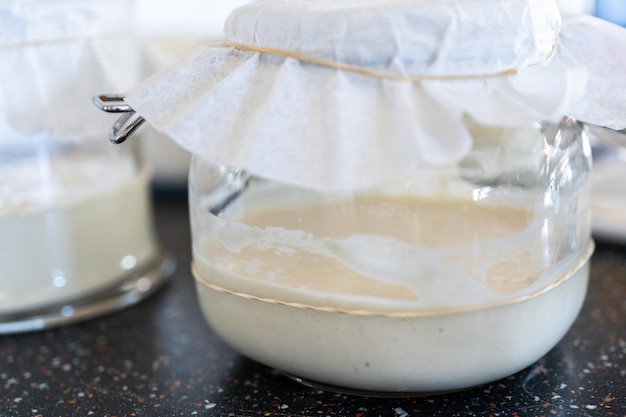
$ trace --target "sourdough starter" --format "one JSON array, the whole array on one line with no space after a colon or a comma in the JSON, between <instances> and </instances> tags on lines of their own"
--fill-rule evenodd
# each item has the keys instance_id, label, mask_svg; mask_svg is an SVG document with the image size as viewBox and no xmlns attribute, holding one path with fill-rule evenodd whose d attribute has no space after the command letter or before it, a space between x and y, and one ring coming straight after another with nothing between
<instances>
[{"instance_id":1,"label":"sourdough starter","mask_svg":"<svg viewBox=\"0 0 626 417\"><path fill-rule=\"evenodd\" d=\"M199 299L209 323L224 339L242 353L299 378L337 387L380 392L437 392L459 389L505 377L531 364L554 346L570 327L581 306L586 290L591 246L574 253L560 252L541 233L547 227L557 228L528 209L466 201L381 197L365 197L327 204L249 206L231 221L207 214L194 232L194 271L198 280Z\"/></svg>"}]
</instances>

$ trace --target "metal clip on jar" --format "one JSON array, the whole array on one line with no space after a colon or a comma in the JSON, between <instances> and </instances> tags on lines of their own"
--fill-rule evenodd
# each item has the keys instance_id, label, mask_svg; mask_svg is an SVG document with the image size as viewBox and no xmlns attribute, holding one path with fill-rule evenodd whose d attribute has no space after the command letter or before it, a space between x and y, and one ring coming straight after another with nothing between
<instances>
[{"instance_id":1,"label":"metal clip on jar","mask_svg":"<svg viewBox=\"0 0 626 417\"><path fill-rule=\"evenodd\" d=\"M503 5L408 5L401 1L370 1L367 9L352 2L260 1L233 12L225 26L230 45L201 49L182 64L138 87L110 109L140 113L117 123L110 137L117 143L145 119L194 153L188 181L193 247L193 268L201 309L214 331L241 353L306 384L346 392L380 395L429 394L468 388L511 375L536 361L558 343L577 317L586 294L592 251L590 185L591 152L584 124L568 116L556 117L534 92L512 88L537 62L548 67L531 75L541 89L550 82L559 14L552 2L507 2L526 9L513 14ZM479 60L457 65L466 43L489 46ZM563 83L563 97L576 97L574 73L569 84ZM507 42L529 49L518 57ZM449 35L445 44L436 44L440 31ZM105 110L108 97L94 99ZM497 29L512 36L493 38ZM323 24L325 45L317 35ZM447 70L468 70L457 76ZM538 25L528 32L528 21ZM433 55L441 60L431 67ZM567 110L568 102L555 106Z\"/></svg>"}]
</instances>

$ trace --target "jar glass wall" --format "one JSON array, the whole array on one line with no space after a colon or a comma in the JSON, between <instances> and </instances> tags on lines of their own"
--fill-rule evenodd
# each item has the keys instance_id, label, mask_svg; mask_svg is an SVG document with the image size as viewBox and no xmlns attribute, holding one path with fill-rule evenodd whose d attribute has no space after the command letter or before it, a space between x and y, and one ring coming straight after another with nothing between
<instances>
[{"instance_id":1,"label":"jar glass wall","mask_svg":"<svg viewBox=\"0 0 626 417\"><path fill-rule=\"evenodd\" d=\"M238 168L213 165L194 155L190 172L190 202L194 268L201 305L210 324L226 341L245 354L305 382L341 390L383 393L430 393L460 389L505 377L531 364L554 346L571 326L584 300L588 275L588 261L592 251L589 171L590 149L580 123L565 118L560 124L538 123L522 128L492 128L466 121L475 142L469 154L455 165L421 168L412 175L394 183L362 191L327 193L261 179Z\"/></svg>"}]
</instances>

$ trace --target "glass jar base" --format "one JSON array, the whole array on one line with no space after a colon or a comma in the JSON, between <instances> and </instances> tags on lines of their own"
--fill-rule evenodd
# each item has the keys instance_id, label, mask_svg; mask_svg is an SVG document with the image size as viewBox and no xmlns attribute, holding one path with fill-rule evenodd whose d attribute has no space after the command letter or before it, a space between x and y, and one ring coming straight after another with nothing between
<instances>
[{"instance_id":1,"label":"glass jar base","mask_svg":"<svg viewBox=\"0 0 626 417\"><path fill-rule=\"evenodd\" d=\"M304 386L315 389L340 394L360 397L383 398L402 398L423 397L441 395L465 391L475 387L470 387L453 390L432 391L424 392L397 391L373 391L344 387L306 379L287 373L277 370L282 375Z\"/></svg>"},{"instance_id":2,"label":"glass jar base","mask_svg":"<svg viewBox=\"0 0 626 417\"><path fill-rule=\"evenodd\" d=\"M7 334L31 332L70 324L90 319L120 310L138 303L160 289L171 277L176 267L176 259L161 253L154 260L120 280L115 286L107 288L89 296L63 302L34 310L29 310L0 316L0 334Z\"/></svg>"}]
</instances>

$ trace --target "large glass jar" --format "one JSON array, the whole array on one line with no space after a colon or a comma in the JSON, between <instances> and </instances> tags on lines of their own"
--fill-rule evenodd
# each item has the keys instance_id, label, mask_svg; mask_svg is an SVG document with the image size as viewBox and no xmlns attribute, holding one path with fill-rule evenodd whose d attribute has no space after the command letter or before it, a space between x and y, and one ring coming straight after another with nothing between
<instances>
[{"instance_id":1,"label":"large glass jar","mask_svg":"<svg viewBox=\"0 0 626 417\"><path fill-rule=\"evenodd\" d=\"M342 390L383 394L432 393L466 388L510 375L533 363L557 344L576 318L585 296L593 244L591 237L590 148L586 132L591 125L621 131L626 125L618 80L626 64L612 52L626 45L626 31L590 16L562 16L554 0L412 2L401 0L336 1L294 0L260 0L232 11L224 25L225 44L198 47L187 59L126 92L118 110L132 112L115 123L112 138L121 140L145 121L193 154L189 182L194 271L200 303L208 322L225 341L244 354L308 384Z\"/></svg>"},{"instance_id":2,"label":"large glass jar","mask_svg":"<svg viewBox=\"0 0 626 417\"><path fill-rule=\"evenodd\" d=\"M415 174L394 183L361 191L324 193L255 177L240 168L214 165L194 155L190 172L190 204L193 241L193 267L201 306L210 325L228 343L242 353L306 383L340 390L389 394L428 393L462 389L507 376L533 363L555 346L574 322L585 297L591 252L590 149L581 124L565 117L560 124L540 123L518 128L485 127L466 121L474 139L471 151L457 164L419 169Z\"/></svg>"}]
</instances>

